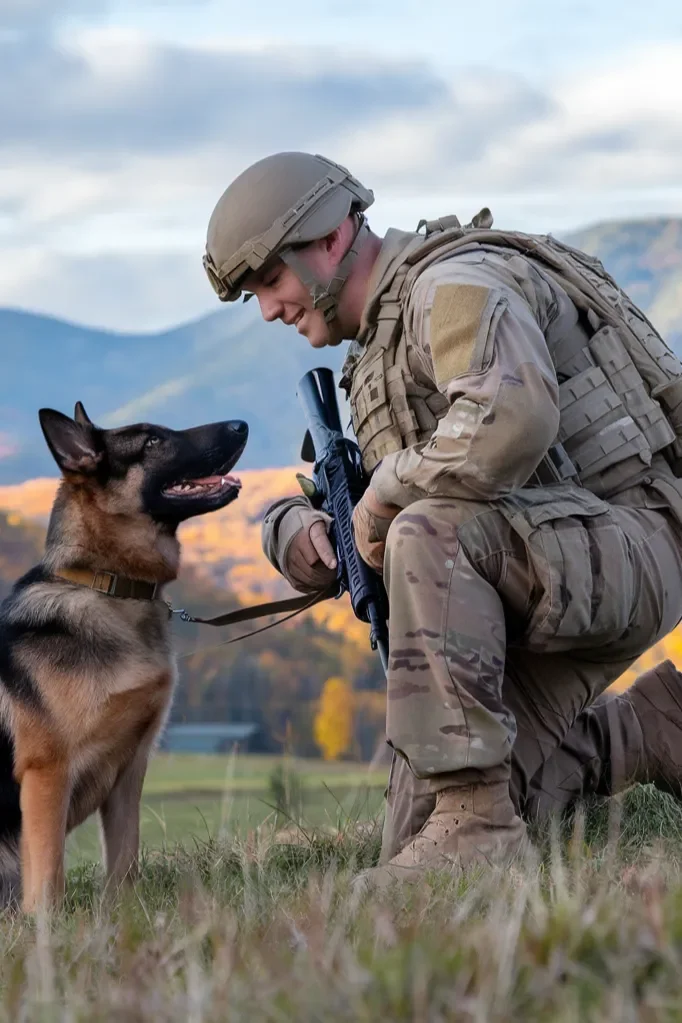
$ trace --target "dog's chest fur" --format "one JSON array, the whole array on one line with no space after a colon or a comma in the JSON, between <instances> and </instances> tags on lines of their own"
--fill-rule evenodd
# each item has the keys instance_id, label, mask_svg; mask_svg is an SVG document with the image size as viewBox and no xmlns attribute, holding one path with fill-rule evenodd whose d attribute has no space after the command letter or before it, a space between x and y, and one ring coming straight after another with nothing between
<instances>
[{"instance_id":1,"label":"dog's chest fur","mask_svg":"<svg viewBox=\"0 0 682 1023\"><path fill-rule=\"evenodd\" d=\"M52 757L61 750L70 767L72 793L68 827L73 828L101 805L126 763L134 756L143 736L162 728L170 708L176 673L170 638L168 607L161 601L132 600L109 597L82 586L44 580L27 576L0 608L0 716L12 737L22 732L21 748L26 750L26 735L30 735L28 758Z\"/></svg>"}]
</instances>

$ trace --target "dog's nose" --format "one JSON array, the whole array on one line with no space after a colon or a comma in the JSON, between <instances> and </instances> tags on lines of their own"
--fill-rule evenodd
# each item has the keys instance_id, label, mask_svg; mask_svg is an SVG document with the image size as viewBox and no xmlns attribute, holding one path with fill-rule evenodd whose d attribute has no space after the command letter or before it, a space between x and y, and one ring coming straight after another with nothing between
<instances>
[{"instance_id":1,"label":"dog's nose","mask_svg":"<svg viewBox=\"0 0 682 1023\"><path fill-rule=\"evenodd\" d=\"M232 431L242 437L246 437L248 433L248 426L246 422L239 420L234 420L227 423L228 430Z\"/></svg>"}]
</instances>

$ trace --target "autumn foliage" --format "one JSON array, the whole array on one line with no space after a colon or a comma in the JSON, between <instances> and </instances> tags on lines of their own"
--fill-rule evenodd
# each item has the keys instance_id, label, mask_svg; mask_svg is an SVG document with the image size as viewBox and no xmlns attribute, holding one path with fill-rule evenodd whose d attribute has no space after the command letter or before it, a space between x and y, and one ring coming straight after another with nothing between
<instances>
[{"instance_id":1,"label":"autumn foliage","mask_svg":"<svg viewBox=\"0 0 682 1023\"><path fill-rule=\"evenodd\" d=\"M309 472L309 466L296 466L289 468L239 471L243 485L239 498L226 508L183 524L178 534L182 543L183 561L213 584L230 590L245 604L292 596L294 592L264 557L261 545L261 523L266 508L279 498L301 494L294 474L298 471ZM369 627L355 619L347 599L326 601L307 612L316 623L345 636L348 641L348 656L344 671L347 677L354 677L354 652L361 651L363 656L369 644ZM51 478L40 478L16 485L0 487L0 508L46 524L59 480Z\"/></svg>"},{"instance_id":2,"label":"autumn foliage","mask_svg":"<svg viewBox=\"0 0 682 1023\"><path fill-rule=\"evenodd\" d=\"M318 709L314 721L314 738L325 760L335 760L349 750L353 735L353 694L351 686L343 679L338 677L331 677L324 683Z\"/></svg>"},{"instance_id":3,"label":"autumn foliage","mask_svg":"<svg viewBox=\"0 0 682 1023\"><path fill-rule=\"evenodd\" d=\"M244 471L240 473L244 485L238 500L222 511L190 521L180 528L184 560L200 576L223 589L227 589L245 603L289 596L294 592L265 559L261 547L260 529L265 509L276 499L299 492L295 476L296 471L309 471L308 467L294 466L289 468ZM368 627L354 618L348 599L344 598L320 603L304 615L334 634L344 635L342 676L353 680L366 662L368 646ZM43 478L12 486L0 487L0 507L10 512L7 523L30 520L45 523L55 494L57 479ZM640 672L669 657L682 670L682 627L678 627L641 657L613 686L620 689L626 688ZM300 628L301 617L283 628Z\"/></svg>"}]
</instances>

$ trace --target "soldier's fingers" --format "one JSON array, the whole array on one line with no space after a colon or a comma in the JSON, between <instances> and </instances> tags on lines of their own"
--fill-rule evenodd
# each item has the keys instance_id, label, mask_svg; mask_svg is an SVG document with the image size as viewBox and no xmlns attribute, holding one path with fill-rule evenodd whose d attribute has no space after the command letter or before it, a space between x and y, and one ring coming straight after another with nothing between
<instances>
[{"instance_id":1,"label":"soldier's fingers","mask_svg":"<svg viewBox=\"0 0 682 1023\"><path fill-rule=\"evenodd\" d=\"M308 530L303 529L295 538L292 544L291 555L298 561L308 566L312 566L319 561L319 555L311 540Z\"/></svg>"},{"instance_id":2,"label":"soldier's fingers","mask_svg":"<svg viewBox=\"0 0 682 1023\"><path fill-rule=\"evenodd\" d=\"M286 567L291 579L306 587L307 589L320 590L326 587L334 577L334 573L327 569L318 558L313 566L309 565L299 552L290 552L287 558Z\"/></svg>"},{"instance_id":3,"label":"soldier's fingers","mask_svg":"<svg viewBox=\"0 0 682 1023\"><path fill-rule=\"evenodd\" d=\"M312 544L317 554L324 564L330 569L335 569L337 566L337 561L334 550L327 534L327 529L325 523L321 521L317 521L310 527L309 536Z\"/></svg>"}]
</instances>

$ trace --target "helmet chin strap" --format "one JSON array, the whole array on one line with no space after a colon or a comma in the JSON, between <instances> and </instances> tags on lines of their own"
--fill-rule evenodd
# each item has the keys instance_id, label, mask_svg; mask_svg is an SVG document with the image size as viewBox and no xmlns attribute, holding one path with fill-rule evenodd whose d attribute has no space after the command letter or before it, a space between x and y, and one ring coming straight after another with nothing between
<instances>
[{"instance_id":1,"label":"helmet chin strap","mask_svg":"<svg viewBox=\"0 0 682 1023\"><path fill-rule=\"evenodd\" d=\"M313 300L313 308L323 311L325 322L329 324L336 318L338 310L338 297L346 282L363 243L370 230L366 218L360 213L358 227L350 247L337 267L331 280L323 281L317 278L295 248L283 249L278 255L293 271L309 291Z\"/></svg>"}]
</instances>

